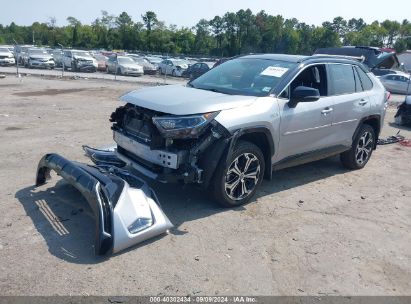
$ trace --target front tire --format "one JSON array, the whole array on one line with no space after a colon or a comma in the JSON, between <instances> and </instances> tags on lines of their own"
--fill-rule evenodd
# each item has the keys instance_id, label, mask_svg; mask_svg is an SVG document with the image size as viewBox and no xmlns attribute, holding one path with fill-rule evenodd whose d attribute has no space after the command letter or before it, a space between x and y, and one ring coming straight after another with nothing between
<instances>
[{"instance_id":1,"label":"front tire","mask_svg":"<svg viewBox=\"0 0 411 304\"><path fill-rule=\"evenodd\" d=\"M365 124L361 126L360 130L354 140L351 149L340 154L340 158L343 165L345 168L353 170L362 169L366 165L370 158L372 154L375 144L376 139L374 129L369 125Z\"/></svg>"},{"instance_id":2,"label":"front tire","mask_svg":"<svg viewBox=\"0 0 411 304\"><path fill-rule=\"evenodd\" d=\"M248 203L255 193L263 178L265 166L264 156L260 149L252 143L245 141L239 141L234 148L225 165L222 162L217 169L212 182L211 188L214 198L222 205L226 207L236 207Z\"/></svg>"}]
</instances>

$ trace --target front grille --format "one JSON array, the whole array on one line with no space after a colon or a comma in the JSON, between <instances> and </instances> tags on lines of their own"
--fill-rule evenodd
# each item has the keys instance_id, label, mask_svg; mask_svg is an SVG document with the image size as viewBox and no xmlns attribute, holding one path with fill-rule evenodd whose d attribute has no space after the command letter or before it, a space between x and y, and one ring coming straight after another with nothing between
<instances>
[{"instance_id":1,"label":"front grille","mask_svg":"<svg viewBox=\"0 0 411 304\"><path fill-rule=\"evenodd\" d=\"M157 112L136 106L128 104L118 108L112 113L110 121L114 123L112 129L115 130L119 130L126 135L132 137L141 143L149 145L151 149L160 149L165 147L165 139L160 134L157 128L152 121L152 117L156 115L161 115L162 113Z\"/></svg>"}]
</instances>

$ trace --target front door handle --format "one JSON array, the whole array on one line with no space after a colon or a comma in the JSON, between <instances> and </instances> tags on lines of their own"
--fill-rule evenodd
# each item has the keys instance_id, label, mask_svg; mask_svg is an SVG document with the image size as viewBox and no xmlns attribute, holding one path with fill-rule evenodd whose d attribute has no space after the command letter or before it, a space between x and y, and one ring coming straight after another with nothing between
<instances>
[{"instance_id":1,"label":"front door handle","mask_svg":"<svg viewBox=\"0 0 411 304\"><path fill-rule=\"evenodd\" d=\"M362 98L359 102L359 105L363 106L367 104L369 102L367 100L363 99Z\"/></svg>"},{"instance_id":2,"label":"front door handle","mask_svg":"<svg viewBox=\"0 0 411 304\"><path fill-rule=\"evenodd\" d=\"M328 115L327 114L333 111L333 108L328 107L324 109L320 112L324 115Z\"/></svg>"}]
</instances>

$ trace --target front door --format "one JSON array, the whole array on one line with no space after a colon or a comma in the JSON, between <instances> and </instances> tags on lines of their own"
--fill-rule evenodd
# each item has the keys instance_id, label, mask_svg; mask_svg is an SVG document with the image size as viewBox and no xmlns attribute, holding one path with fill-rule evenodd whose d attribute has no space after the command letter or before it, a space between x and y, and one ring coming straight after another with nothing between
<instances>
[{"instance_id":1,"label":"front door","mask_svg":"<svg viewBox=\"0 0 411 304\"><path fill-rule=\"evenodd\" d=\"M320 91L320 99L313 102L300 102L294 107L289 106L288 93L280 95L279 101L281 121L280 128L279 147L274 162L278 162L286 158L299 156L313 151L328 147L334 143L330 140L333 136L331 127L334 113L334 103L332 98L328 96L327 79L325 65L317 65L308 67L299 74L287 89L290 93L296 86L304 86L316 88Z\"/></svg>"}]
</instances>

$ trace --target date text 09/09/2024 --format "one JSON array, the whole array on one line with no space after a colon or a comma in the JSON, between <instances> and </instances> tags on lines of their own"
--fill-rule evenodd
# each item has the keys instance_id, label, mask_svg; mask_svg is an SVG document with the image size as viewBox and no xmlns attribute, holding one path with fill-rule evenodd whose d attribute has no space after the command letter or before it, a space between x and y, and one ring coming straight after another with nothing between
<instances>
[{"instance_id":1,"label":"date text 09/09/2024","mask_svg":"<svg viewBox=\"0 0 411 304\"><path fill-rule=\"evenodd\" d=\"M194 297L186 296L157 296L153 297L150 297L150 303L192 303L190 302L197 303L256 303L257 301L256 297L240 296L229 296L231 297L223 296L198 296Z\"/></svg>"}]
</instances>

